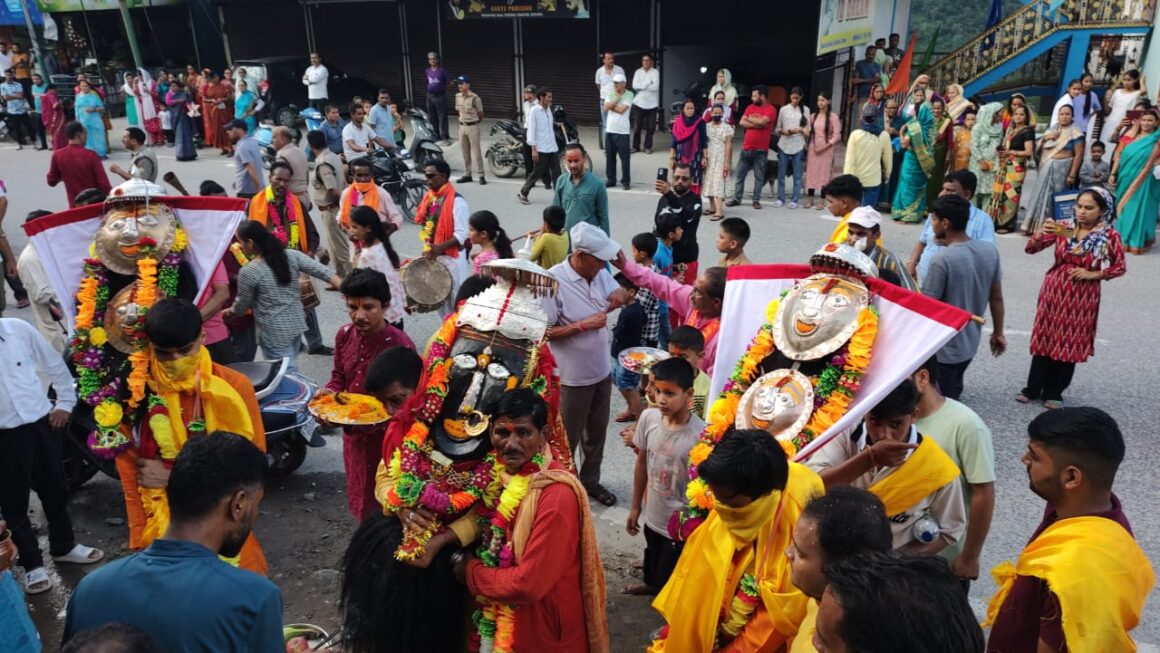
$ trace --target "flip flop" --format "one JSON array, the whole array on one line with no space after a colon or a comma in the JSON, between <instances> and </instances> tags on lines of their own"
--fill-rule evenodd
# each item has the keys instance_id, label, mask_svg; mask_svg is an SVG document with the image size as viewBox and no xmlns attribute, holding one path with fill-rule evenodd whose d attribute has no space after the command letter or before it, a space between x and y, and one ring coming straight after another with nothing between
<instances>
[{"instance_id":1,"label":"flip flop","mask_svg":"<svg viewBox=\"0 0 1160 653\"><path fill-rule=\"evenodd\" d=\"M39 567L26 573L24 580L24 589L27 594L32 595L43 593L51 589L52 585L52 578L44 567Z\"/></svg>"},{"instance_id":2,"label":"flip flop","mask_svg":"<svg viewBox=\"0 0 1160 653\"><path fill-rule=\"evenodd\" d=\"M621 593L626 595L641 596L650 596L658 594L657 590L644 583L636 583L623 588Z\"/></svg>"},{"instance_id":3,"label":"flip flop","mask_svg":"<svg viewBox=\"0 0 1160 653\"><path fill-rule=\"evenodd\" d=\"M713 215L709 216L709 220L716 222L716 221L720 221L725 218L724 214L720 215Z\"/></svg>"},{"instance_id":4,"label":"flip flop","mask_svg":"<svg viewBox=\"0 0 1160 653\"><path fill-rule=\"evenodd\" d=\"M1023 393L1021 392L1016 395L1015 399L1018 403L1027 404L1031 402L1031 399Z\"/></svg>"},{"instance_id":5,"label":"flip flop","mask_svg":"<svg viewBox=\"0 0 1160 653\"><path fill-rule=\"evenodd\" d=\"M636 417L632 412L625 411L615 416L614 421L617 423L627 423L636 421Z\"/></svg>"},{"instance_id":6,"label":"flip flop","mask_svg":"<svg viewBox=\"0 0 1160 653\"><path fill-rule=\"evenodd\" d=\"M104 555L103 551L81 544L77 544L68 553L62 556L52 556L55 562L69 563L86 565L95 563L103 559Z\"/></svg>"},{"instance_id":7,"label":"flip flop","mask_svg":"<svg viewBox=\"0 0 1160 653\"><path fill-rule=\"evenodd\" d=\"M1046 409L1051 410L1061 408L1063 404L1062 400L1045 400L1043 404Z\"/></svg>"},{"instance_id":8,"label":"flip flop","mask_svg":"<svg viewBox=\"0 0 1160 653\"><path fill-rule=\"evenodd\" d=\"M607 489L601 486L597 486L596 490L589 490L588 493L590 497L605 506L609 507L614 506L617 502L617 497Z\"/></svg>"}]
</instances>

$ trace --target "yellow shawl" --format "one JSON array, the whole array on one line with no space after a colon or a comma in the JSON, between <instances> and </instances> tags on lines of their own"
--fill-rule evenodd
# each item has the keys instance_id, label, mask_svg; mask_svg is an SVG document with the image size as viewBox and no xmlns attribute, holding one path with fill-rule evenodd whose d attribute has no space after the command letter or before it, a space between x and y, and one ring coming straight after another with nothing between
<instances>
[{"instance_id":1,"label":"yellow shawl","mask_svg":"<svg viewBox=\"0 0 1160 653\"><path fill-rule=\"evenodd\" d=\"M813 643L813 637L816 631L816 620L818 609L818 601L814 599L809 599L807 605L807 610L806 615L799 628L798 632L795 636L789 649L789 653L817 653Z\"/></svg>"},{"instance_id":2,"label":"yellow shawl","mask_svg":"<svg viewBox=\"0 0 1160 653\"><path fill-rule=\"evenodd\" d=\"M735 547L733 536L714 510L689 538L670 580L652 603L670 625L663 650L676 652L713 651L723 602L734 594L741 575L733 573ZM777 646L787 641L794 635L805 616L807 599L792 583L788 560L784 554L804 506L814 497L824 494L824 484L815 473L804 466L790 462L786 489L779 493L777 509L755 538L755 555L743 555L742 564L755 559L761 605L767 612L774 629L769 641ZM733 586L726 587L728 578L734 578Z\"/></svg>"},{"instance_id":3,"label":"yellow shawl","mask_svg":"<svg viewBox=\"0 0 1160 653\"><path fill-rule=\"evenodd\" d=\"M985 627L993 623L1018 576L1028 576L1044 580L1060 602L1063 629L1068 651L1075 653L1099 653L1109 651L1136 652L1136 646L1127 633L1138 624L1142 610L1156 579L1149 561L1130 533L1115 521L1102 517L1086 516L1060 520L1050 526L1023 549L1015 565L1005 561L991 571L1000 588L989 604Z\"/></svg>"},{"instance_id":4,"label":"yellow shawl","mask_svg":"<svg viewBox=\"0 0 1160 653\"><path fill-rule=\"evenodd\" d=\"M918 446L900 467L868 488L868 490L882 501L888 516L896 515L911 508L924 498L951 482L960 475L960 471L953 461L932 439L927 437L922 439Z\"/></svg>"}]
</instances>

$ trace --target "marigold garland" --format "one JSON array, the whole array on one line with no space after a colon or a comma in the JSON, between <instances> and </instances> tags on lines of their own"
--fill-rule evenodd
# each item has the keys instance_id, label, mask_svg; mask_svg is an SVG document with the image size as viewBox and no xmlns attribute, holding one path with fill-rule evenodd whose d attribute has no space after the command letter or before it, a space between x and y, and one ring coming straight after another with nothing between
<instances>
[{"instance_id":1,"label":"marigold garland","mask_svg":"<svg viewBox=\"0 0 1160 653\"><path fill-rule=\"evenodd\" d=\"M755 576L747 570L741 577L737 590L729 605L726 613L724 609L717 634L715 649L720 649L736 638L752 617L760 601L757 580Z\"/></svg>"}]
</instances>

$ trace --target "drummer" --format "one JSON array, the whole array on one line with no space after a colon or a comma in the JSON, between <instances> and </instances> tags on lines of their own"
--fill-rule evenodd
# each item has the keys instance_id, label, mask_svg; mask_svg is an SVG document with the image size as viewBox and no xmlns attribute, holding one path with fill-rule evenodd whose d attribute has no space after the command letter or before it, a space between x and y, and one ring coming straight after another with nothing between
<instances>
[{"instance_id":1,"label":"drummer","mask_svg":"<svg viewBox=\"0 0 1160 653\"><path fill-rule=\"evenodd\" d=\"M455 310L454 301L459 286L469 274L469 264L465 244L468 238L470 209L466 200L458 194L449 181L450 167L446 161L438 160L426 165L424 169L428 191L416 210L415 221L422 226L420 234L422 241L424 258L436 258L446 266L452 275L452 288L439 311L444 318Z\"/></svg>"},{"instance_id":2,"label":"drummer","mask_svg":"<svg viewBox=\"0 0 1160 653\"><path fill-rule=\"evenodd\" d=\"M351 322L341 327L335 337L334 366L331 377L323 392L364 393L368 368L379 353L395 347L416 348L407 334L386 322L385 312L391 301L391 289L385 276L376 269L359 268L352 271L341 284L340 291L346 304ZM347 481L348 506L351 513L360 523L378 508L374 495L375 471L380 461L385 425L366 426L343 429L343 455Z\"/></svg>"}]
</instances>

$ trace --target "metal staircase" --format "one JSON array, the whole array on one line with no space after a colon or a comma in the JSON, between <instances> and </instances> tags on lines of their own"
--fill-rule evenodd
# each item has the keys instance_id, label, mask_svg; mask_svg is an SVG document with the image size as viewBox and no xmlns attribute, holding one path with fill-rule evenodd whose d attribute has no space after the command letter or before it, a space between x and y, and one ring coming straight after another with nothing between
<instances>
[{"instance_id":1,"label":"metal staircase","mask_svg":"<svg viewBox=\"0 0 1160 653\"><path fill-rule=\"evenodd\" d=\"M934 88L941 89L952 83L961 83L967 96L975 94L1023 67L1045 52L1068 41L1068 63L1084 61L1091 35L1146 34L1152 26L1156 0L1032 0L996 24L932 65L928 71Z\"/></svg>"}]
</instances>

